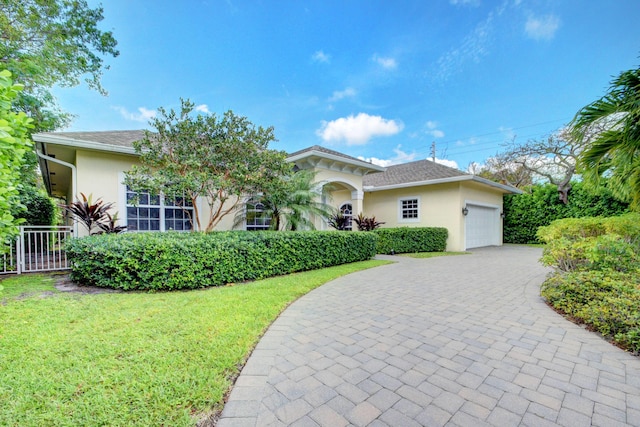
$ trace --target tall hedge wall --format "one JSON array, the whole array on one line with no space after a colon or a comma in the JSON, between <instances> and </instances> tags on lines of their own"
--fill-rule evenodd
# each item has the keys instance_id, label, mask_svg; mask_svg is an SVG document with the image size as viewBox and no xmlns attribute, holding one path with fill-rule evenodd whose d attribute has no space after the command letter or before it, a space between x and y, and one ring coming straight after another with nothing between
<instances>
[{"instance_id":1,"label":"tall hedge wall","mask_svg":"<svg viewBox=\"0 0 640 427\"><path fill-rule=\"evenodd\" d=\"M532 243L539 243L536 233L539 227L548 225L555 220L565 218L577 218L599 216L615 216L629 211L628 204L615 199L608 190L602 188L594 190L585 187L583 183L575 182L569 194L569 203L565 205L559 200L556 186L550 184L544 185L537 185L531 188L531 192L519 195L508 195L504 197L504 242L521 244Z\"/></svg>"},{"instance_id":2,"label":"tall hedge wall","mask_svg":"<svg viewBox=\"0 0 640 427\"><path fill-rule=\"evenodd\" d=\"M92 236L71 240L66 248L72 269L71 274L72 280L84 284L127 290L167 290L201 288L251 280L370 259L376 254L377 235L373 233L315 232L250 232L234 231L207 233L128 233Z\"/></svg>"},{"instance_id":3,"label":"tall hedge wall","mask_svg":"<svg viewBox=\"0 0 640 427\"><path fill-rule=\"evenodd\" d=\"M429 252L434 252L445 251L448 232L447 228L437 227L401 227L399 228L382 228L374 230L374 233L378 235L377 246L377 253L381 254L402 253Z\"/></svg>"}]
</instances>

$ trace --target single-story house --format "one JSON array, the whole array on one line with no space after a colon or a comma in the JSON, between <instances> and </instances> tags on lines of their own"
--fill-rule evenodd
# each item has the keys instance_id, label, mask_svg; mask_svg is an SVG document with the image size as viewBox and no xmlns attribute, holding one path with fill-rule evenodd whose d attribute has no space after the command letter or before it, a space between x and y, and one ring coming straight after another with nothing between
<instances>
[{"instance_id":1,"label":"single-story house","mask_svg":"<svg viewBox=\"0 0 640 427\"><path fill-rule=\"evenodd\" d=\"M447 250L458 251L476 247L502 245L502 217L503 195L522 192L516 188L498 183L427 160L422 160L386 167L379 166L318 145L289 154L288 160L301 169L315 169L318 182L331 185L330 203L347 215L375 216L378 221L385 221L384 227L417 227L434 226L448 228ZM51 195L72 203L82 193L114 203L121 225L126 225L130 231L189 230L190 223L184 209L161 196L141 194L136 197L123 183L124 175L138 160L132 142L143 138L144 130L123 131L38 133L33 136L45 185ZM234 223L230 214L218 226L219 230L231 229ZM326 223L317 220L317 229L328 229ZM257 229L256 224L248 224L246 228ZM204 203L198 207L203 211L208 204Z\"/></svg>"}]
</instances>

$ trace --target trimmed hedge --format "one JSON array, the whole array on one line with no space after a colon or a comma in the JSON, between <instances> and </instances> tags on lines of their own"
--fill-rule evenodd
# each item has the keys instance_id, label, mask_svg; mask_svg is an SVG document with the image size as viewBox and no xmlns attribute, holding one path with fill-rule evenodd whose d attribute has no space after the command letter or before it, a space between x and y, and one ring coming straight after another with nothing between
<instances>
[{"instance_id":1,"label":"trimmed hedge","mask_svg":"<svg viewBox=\"0 0 640 427\"><path fill-rule=\"evenodd\" d=\"M549 225L553 221L559 219L603 216L610 217L629 212L628 203L622 202L614 198L606 188L591 189L582 182L572 182L572 189L569 194L569 203L565 205L559 199L556 185L549 184L532 186L529 193L514 195L505 195L503 210L505 215L504 222L504 242L518 244L541 243L536 234L538 227Z\"/></svg>"},{"instance_id":2,"label":"trimmed hedge","mask_svg":"<svg viewBox=\"0 0 640 427\"><path fill-rule=\"evenodd\" d=\"M376 254L376 235L371 233L317 232L255 232L232 231L207 233L132 233L97 235L71 240L65 248L70 261L72 280L84 284L126 290L169 290L201 288L264 278L370 259Z\"/></svg>"},{"instance_id":3,"label":"trimmed hedge","mask_svg":"<svg viewBox=\"0 0 640 427\"><path fill-rule=\"evenodd\" d=\"M372 231L378 235L377 246L377 253L381 254L402 253L431 252L440 252L445 251L448 232L447 228L437 227L402 227L398 228L382 228Z\"/></svg>"}]
</instances>

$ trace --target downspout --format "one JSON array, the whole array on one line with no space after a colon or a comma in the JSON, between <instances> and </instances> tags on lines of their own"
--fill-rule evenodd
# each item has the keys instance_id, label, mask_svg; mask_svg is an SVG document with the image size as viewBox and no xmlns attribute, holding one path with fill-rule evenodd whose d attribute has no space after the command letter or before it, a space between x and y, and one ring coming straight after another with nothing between
<instances>
[{"instance_id":1,"label":"downspout","mask_svg":"<svg viewBox=\"0 0 640 427\"><path fill-rule=\"evenodd\" d=\"M36 152L37 156L41 158L70 168L71 170L71 174L72 196L75 196L77 191L77 173L76 166L70 163L54 158L43 153L36 147ZM73 221L73 233L74 237L78 237L78 226L77 221Z\"/></svg>"}]
</instances>

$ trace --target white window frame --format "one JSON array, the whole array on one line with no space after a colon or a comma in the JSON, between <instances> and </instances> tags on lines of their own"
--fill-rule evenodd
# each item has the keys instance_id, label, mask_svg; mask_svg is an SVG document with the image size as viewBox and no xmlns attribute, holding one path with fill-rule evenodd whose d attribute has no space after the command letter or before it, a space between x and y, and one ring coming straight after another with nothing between
<instances>
[{"instance_id":1,"label":"white window frame","mask_svg":"<svg viewBox=\"0 0 640 427\"><path fill-rule=\"evenodd\" d=\"M398 198L398 223L413 223L420 222L421 218L421 203L420 196L413 196L407 197ZM403 202L415 201L416 201L416 207L415 207L417 216L414 218L405 218L404 215L406 210L409 210L403 206Z\"/></svg>"},{"instance_id":2,"label":"white window frame","mask_svg":"<svg viewBox=\"0 0 640 427\"><path fill-rule=\"evenodd\" d=\"M352 201L346 201L342 203L341 202L339 209L339 210L343 215L344 217L349 218L348 224L345 226L345 230L351 231L353 228L353 205ZM350 213L346 214L344 212L347 205L350 207Z\"/></svg>"},{"instance_id":3,"label":"white window frame","mask_svg":"<svg viewBox=\"0 0 640 427\"><path fill-rule=\"evenodd\" d=\"M166 214L168 210L190 211L191 217L191 229L173 230L180 232L189 232L195 229L195 211L194 207L177 207L174 205L165 203L165 197L162 193L158 196L159 202L158 204L143 204L139 203L136 205L129 203L127 195L134 192L128 189L126 185L124 185L124 212L123 219L127 226L127 231L134 232L162 232L172 230L166 228ZM128 212L129 208L144 209L146 208L151 209L159 209L159 214L158 218L159 222L159 230L142 230L138 229L134 230L130 228Z\"/></svg>"},{"instance_id":4,"label":"white window frame","mask_svg":"<svg viewBox=\"0 0 640 427\"><path fill-rule=\"evenodd\" d=\"M264 206L259 200L254 199L250 199L246 201L244 206L245 212L244 229L247 231L262 231L269 230L271 226L271 218L267 217L265 221L269 223L263 224L254 224L248 224L249 217L248 212L264 212L264 209L258 209L259 205ZM249 205L253 206L253 209L249 209Z\"/></svg>"}]
</instances>

